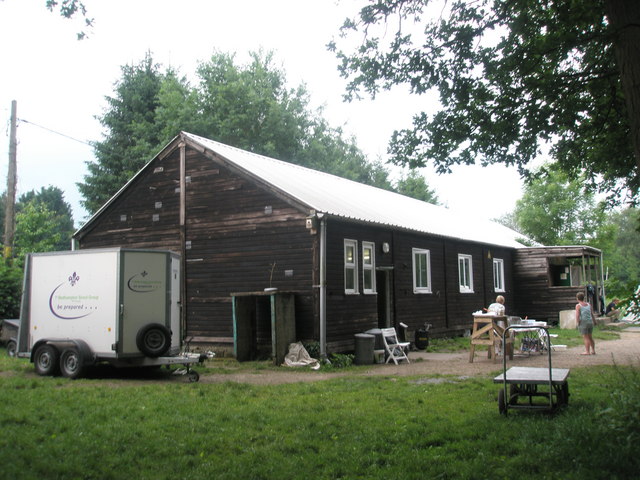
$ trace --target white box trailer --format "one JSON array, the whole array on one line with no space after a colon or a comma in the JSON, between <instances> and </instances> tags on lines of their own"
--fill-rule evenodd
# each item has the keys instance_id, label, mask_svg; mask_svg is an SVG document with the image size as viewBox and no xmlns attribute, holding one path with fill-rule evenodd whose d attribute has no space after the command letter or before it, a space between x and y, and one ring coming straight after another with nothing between
<instances>
[{"instance_id":1,"label":"white box trailer","mask_svg":"<svg viewBox=\"0 0 640 480\"><path fill-rule=\"evenodd\" d=\"M168 251L113 248L27 254L21 310L21 321L18 336L18 356L29 357L39 375L53 375L59 373L70 378L77 378L83 373L84 367L101 362L107 362L117 366L149 366L179 364L185 365L192 381L197 381L197 373L189 370L189 365L203 360L206 356L182 353L182 335L180 293L180 256Z\"/></svg>"}]
</instances>

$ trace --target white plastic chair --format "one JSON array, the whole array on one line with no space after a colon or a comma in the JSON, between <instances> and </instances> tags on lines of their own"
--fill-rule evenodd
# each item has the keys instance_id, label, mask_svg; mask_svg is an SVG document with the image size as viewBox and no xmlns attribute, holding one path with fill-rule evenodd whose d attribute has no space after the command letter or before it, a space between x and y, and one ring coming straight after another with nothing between
<instances>
[{"instance_id":1,"label":"white plastic chair","mask_svg":"<svg viewBox=\"0 0 640 480\"><path fill-rule=\"evenodd\" d=\"M410 362L404 350L409 348L410 342L398 342L397 335L395 328L391 328L385 328L381 329L382 337L384 346L387 353L387 358L386 363L388 363L392 360L397 365L399 361L406 360L409 364Z\"/></svg>"}]
</instances>

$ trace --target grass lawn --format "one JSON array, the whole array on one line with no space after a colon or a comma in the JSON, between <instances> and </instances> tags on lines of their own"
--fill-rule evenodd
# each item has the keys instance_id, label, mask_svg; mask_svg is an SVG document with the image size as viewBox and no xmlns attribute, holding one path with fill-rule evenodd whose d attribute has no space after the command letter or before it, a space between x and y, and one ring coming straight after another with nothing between
<instances>
[{"instance_id":1,"label":"grass lawn","mask_svg":"<svg viewBox=\"0 0 640 480\"><path fill-rule=\"evenodd\" d=\"M493 376L463 379L456 377L361 377L353 375L327 381L270 386L225 383L215 384L100 378L75 380L36 376L27 360L8 358L0 348L0 479L317 479L504 479L517 478L556 479L635 478L640 464L636 454L640 419L640 374L636 369L604 367L574 369L571 373L569 406L555 414L514 410L506 417L499 415L497 405L498 386L492 383Z\"/></svg>"}]
</instances>

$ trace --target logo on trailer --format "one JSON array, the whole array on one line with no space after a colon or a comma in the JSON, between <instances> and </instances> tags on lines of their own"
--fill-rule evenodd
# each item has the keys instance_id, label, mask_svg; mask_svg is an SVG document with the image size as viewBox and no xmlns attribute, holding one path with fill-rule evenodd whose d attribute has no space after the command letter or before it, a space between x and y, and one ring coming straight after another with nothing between
<instances>
[{"instance_id":1,"label":"logo on trailer","mask_svg":"<svg viewBox=\"0 0 640 480\"><path fill-rule=\"evenodd\" d=\"M127 287L133 292L138 293L147 293L154 292L158 290L162 287L163 283L157 280L153 280L152 278L147 278L150 274L145 270L138 274L136 274L129 278L127 283Z\"/></svg>"},{"instance_id":2,"label":"logo on trailer","mask_svg":"<svg viewBox=\"0 0 640 480\"><path fill-rule=\"evenodd\" d=\"M100 296L79 294L71 290L78 285L80 281L80 276L75 272L68 277L67 282L63 282L54 288L49 299L49 307L52 314L58 318L65 320L74 320L86 317L90 315L96 311L98 307L97 303Z\"/></svg>"}]
</instances>

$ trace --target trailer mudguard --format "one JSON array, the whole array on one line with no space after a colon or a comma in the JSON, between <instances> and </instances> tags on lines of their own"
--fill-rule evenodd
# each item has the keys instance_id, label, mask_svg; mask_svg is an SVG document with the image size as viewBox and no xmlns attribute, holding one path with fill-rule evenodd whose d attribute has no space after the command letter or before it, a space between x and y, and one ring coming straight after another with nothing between
<instances>
[{"instance_id":1,"label":"trailer mudguard","mask_svg":"<svg viewBox=\"0 0 640 480\"><path fill-rule=\"evenodd\" d=\"M96 360L96 356L87 343L79 339L41 339L32 348L30 356L30 361L33 363L35 359L35 354L40 346L45 345L49 345L55 348L58 357L65 348L76 348L81 355L85 365L88 366L95 364Z\"/></svg>"}]
</instances>

